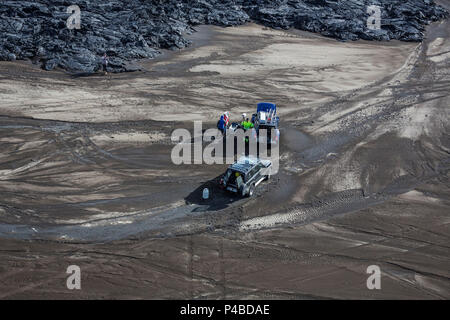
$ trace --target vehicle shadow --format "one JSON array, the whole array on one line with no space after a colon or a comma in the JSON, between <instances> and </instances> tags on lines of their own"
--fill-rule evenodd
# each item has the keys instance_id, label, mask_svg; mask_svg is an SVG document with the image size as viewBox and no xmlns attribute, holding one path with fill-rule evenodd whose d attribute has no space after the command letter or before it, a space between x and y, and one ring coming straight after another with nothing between
<instances>
[{"instance_id":1,"label":"vehicle shadow","mask_svg":"<svg viewBox=\"0 0 450 320\"><path fill-rule=\"evenodd\" d=\"M230 193L220 188L219 184L220 178L223 176L221 175L217 177L204 183L189 194L185 199L187 204L194 204L200 206L202 206L193 211L217 211L222 210L227 208L234 203L242 200L241 196ZM209 199L203 200L203 190L208 187L209 193Z\"/></svg>"}]
</instances>

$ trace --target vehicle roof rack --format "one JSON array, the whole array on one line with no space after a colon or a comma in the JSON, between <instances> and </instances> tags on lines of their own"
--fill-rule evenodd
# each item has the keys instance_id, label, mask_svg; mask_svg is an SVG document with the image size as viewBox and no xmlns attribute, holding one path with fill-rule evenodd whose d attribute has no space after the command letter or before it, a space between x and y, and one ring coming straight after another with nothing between
<instances>
[{"instance_id":1,"label":"vehicle roof rack","mask_svg":"<svg viewBox=\"0 0 450 320\"><path fill-rule=\"evenodd\" d=\"M249 172L254 166L258 164L259 160L258 158L254 157L249 157L245 156L247 157L241 157L236 163L231 166L232 169L238 171L245 173Z\"/></svg>"}]
</instances>

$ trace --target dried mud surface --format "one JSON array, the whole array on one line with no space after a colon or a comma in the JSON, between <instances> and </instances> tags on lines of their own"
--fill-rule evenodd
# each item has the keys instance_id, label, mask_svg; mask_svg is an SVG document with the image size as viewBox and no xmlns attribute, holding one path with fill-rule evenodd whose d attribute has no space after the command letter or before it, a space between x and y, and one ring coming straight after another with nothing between
<instances>
[{"instance_id":1,"label":"dried mud surface","mask_svg":"<svg viewBox=\"0 0 450 320\"><path fill-rule=\"evenodd\" d=\"M0 299L31 298L47 299L136 298L223 299L300 299L340 298L450 299L449 212L449 159L450 51L449 21L430 25L424 43L366 42L343 43L304 32L272 30L250 24L235 28L201 27L192 37L194 47L142 63L146 72L108 76L73 77L61 71L44 72L25 62L0 62ZM176 128L193 128L192 120L202 120L212 128L219 113L227 109L235 117L253 110L257 102L266 100L278 102L282 122L281 171L268 182L263 184L254 199L238 199L218 191L213 183L226 166L174 166L170 159L172 131ZM66 290L66 267L75 264L82 268L82 291ZM382 269L382 290L371 291L366 288L366 267L376 264ZM205 203L200 200L203 187L212 186L213 199Z\"/></svg>"}]
</instances>

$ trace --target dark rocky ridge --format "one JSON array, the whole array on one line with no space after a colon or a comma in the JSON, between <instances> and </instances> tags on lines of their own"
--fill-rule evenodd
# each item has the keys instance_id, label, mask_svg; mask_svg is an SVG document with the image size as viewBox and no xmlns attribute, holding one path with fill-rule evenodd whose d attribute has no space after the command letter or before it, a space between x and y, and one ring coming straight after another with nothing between
<instances>
[{"instance_id":1,"label":"dark rocky ridge","mask_svg":"<svg viewBox=\"0 0 450 320\"><path fill-rule=\"evenodd\" d=\"M111 71L119 72L136 70L131 61L142 58L152 58L159 54L158 49L185 48L190 42L182 35L193 31L193 26L203 24L226 26L240 25L252 20L269 27L286 29L295 28L314 32L341 40L385 40L396 39L406 41L422 41L425 25L449 16L446 11L431 0L183 0L70 0L8 1L2 0L0 8L0 60L32 59L46 70L51 70L57 67L76 72L93 72L99 69L99 58L106 50L111 57ZM367 8L371 5L381 6L381 30L372 31L367 28ZM78 5L81 10L81 29L69 30L65 24L70 15L66 9L72 5Z\"/></svg>"}]
</instances>

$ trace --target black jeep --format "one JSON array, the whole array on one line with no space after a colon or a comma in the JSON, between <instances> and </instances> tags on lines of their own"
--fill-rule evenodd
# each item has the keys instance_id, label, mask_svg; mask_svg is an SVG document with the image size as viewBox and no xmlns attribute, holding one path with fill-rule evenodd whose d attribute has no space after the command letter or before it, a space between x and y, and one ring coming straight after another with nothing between
<instances>
[{"instance_id":1,"label":"black jeep","mask_svg":"<svg viewBox=\"0 0 450 320\"><path fill-rule=\"evenodd\" d=\"M221 178L220 183L223 188L228 191L245 196L252 197L257 186L263 181L269 179L272 166L271 160L262 160L258 158L244 157L229 167L223 177Z\"/></svg>"}]
</instances>

